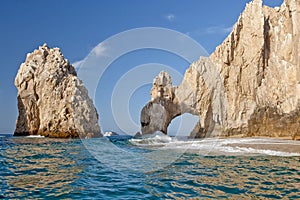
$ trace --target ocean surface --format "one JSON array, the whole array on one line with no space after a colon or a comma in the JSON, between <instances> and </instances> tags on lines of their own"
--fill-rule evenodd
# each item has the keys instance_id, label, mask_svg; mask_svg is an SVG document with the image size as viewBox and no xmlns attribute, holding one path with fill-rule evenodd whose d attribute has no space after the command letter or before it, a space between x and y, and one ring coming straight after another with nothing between
<instances>
[{"instance_id":1,"label":"ocean surface","mask_svg":"<svg viewBox=\"0 0 300 200\"><path fill-rule=\"evenodd\" d=\"M203 199L300 199L300 142L284 140L255 138L190 140L182 138L173 138L161 135L154 135L150 137L141 139L135 139L129 136L116 136L105 138L83 140L77 139L53 139L38 137L12 137L8 135L0 135L0 198L9 199L186 199L190 198Z\"/></svg>"}]
</instances>

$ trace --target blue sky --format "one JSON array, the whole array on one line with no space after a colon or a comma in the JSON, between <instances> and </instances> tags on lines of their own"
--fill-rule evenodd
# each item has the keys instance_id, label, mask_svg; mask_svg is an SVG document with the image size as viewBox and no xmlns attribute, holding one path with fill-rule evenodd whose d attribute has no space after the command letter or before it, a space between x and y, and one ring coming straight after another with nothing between
<instances>
[{"instance_id":1,"label":"blue sky","mask_svg":"<svg viewBox=\"0 0 300 200\"><path fill-rule=\"evenodd\" d=\"M94 47L111 36L130 29L145 27L161 27L175 30L188 35L199 43L210 53L221 43L228 33L249 0L211 0L207 1L197 0L176 1L172 0L154 0L150 1L142 0L47 0L40 1L36 0L0 0L0 7L0 105L1 109L0 116L0 133L8 133L14 131L17 114L17 91L13 84L18 68L25 59L27 53L32 51L45 42L51 47L60 47L65 57L74 63L85 58ZM106 73L108 78L118 73L112 81L117 81L122 75L121 71L125 72L138 65L149 63L159 63L176 68L182 75L190 63L171 54L155 50L144 50L130 53L118 59ZM112 121L110 110L110 100L106 97L111 95L111 89L109 78L100 81L95 100L96 106L100 115L100 121L103 130L117 130L118 128ZM142 87L133 94L129 108L134 121L138 121L140 109L149 100L150 85ZM272 6L280 5L283 0L265 0L264 4ZM120 66L127 66L121 70L120 70Z\"/></svg>"}]
</instances>

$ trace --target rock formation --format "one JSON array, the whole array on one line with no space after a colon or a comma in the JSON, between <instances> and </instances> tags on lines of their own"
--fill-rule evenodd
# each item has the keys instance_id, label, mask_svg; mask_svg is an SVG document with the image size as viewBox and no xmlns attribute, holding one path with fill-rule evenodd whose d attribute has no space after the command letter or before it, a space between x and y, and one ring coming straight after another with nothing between
<instances>
[{"instance_id":1,"label":"rock formation","mask_svg":"<svg viewBox=\"0 0 300 200\"><path fill-rule=\"evenodd\" d=\"M172 99L168 100L167 95L152 95L152 99L142 110L141 116L142 134L160 130L166 133L168 125L173 118L184 113L189 113L199 116L199 122L190 136L195 137L205 137L215 135L227 136L239 134L246 136L288 136L295 137L300 134L300 53L300 0L285 0L280 7L272 8L263 5L262 0L254 0L246 6L245 10L240 16L232 31L222 44L212 54L209 58L202 58L198 61L194 62L186 72L182 83L177 87L161 85L160 90L165 92L172 88ZM164 101L169 101L171 108L166 107ZM153 112L162 113L156 117ZM152 91L157 87L154 83Z\"/></svg>"},{"instance_id":2,"label":"rock formation","mask_svg":"<svg viewBox=\"0 0 300 200\"><path fill-rule=\"evenodd\" d=\"M15 85L18 90L18 106L19 114L16 125L15 136L32 135L41 135L49 137L62 138L74 138L78 137L83 138L97 137L101 136L100 129L98 122L98 115L92 101L88 96L88 93L82 82L78 78L75 69L63 56L59 48L50 49L45 43L42 47L32 53L27 55L26 61L22 63L15 79Z\"/></svg>"},{"instance_id":3,"label":"rock formation","mask_svg":"<svg viewBox=\"0 0 300 200\"><path fill-rule=\"evenodd\" d=\"M170 75L163 71L155 78L153 82L153 86L151 92L151 101L143 109L141 113L141 117L142 131L143 134L152 133L156 131L160 131L166 134L167 132L167 128L172 119L181 114L180 108L174 101L175 92L176 88L172 87L172 83Z\"/></svg>"}]
</instances>

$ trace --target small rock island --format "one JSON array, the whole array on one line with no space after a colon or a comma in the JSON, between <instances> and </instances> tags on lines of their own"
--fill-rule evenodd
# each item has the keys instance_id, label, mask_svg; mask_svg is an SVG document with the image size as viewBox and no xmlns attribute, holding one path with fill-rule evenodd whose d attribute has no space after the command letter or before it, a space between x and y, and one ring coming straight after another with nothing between
<instances>
[{"instance_id":1,"label":"small rock island","mask_svg":"<svg viewBox=\"0 0 300 200\"><path fill-rule=\"evenodd\" d=\"M83 138L102 137L99 124L97 111L92 101L88 96L88 92L81 80L78 79L75 69L63 55L59 48L50 48L45 44L32 53L28 54L25 62L21 64L15 80L15 85L18 90L18 107L19 113L14 134L16 136L39 135L54 138Z\"/></svg>"}]
</instances>

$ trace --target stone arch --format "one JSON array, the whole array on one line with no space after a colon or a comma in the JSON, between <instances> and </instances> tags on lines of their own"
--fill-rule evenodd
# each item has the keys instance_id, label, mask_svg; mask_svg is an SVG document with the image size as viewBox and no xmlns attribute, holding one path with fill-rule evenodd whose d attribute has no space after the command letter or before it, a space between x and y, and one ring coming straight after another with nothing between
<instances>
[{"instance_id":1,"label":"stone arch","mask_svg":"<svg viewBox=\"0 0 300 200\"><path fill-rule=\"evenodd\" d=\"M193 138L201 138L211 136L216 124L222 125L224 113L223 104L224 92L218 70L215 65L213 65L209 58L201 58L200 60L191 64L190 68L187 69L182 82L179 86L172 86L172 83L170 75L163 71L154 79L151 91L151 100L142 110L140 119L141 119L142 134L149 134L156 131L160 131L166 134L168 127L174 118L183 114L188 113L199 117L199 120L190 135Z\"/></svg>"}]
</instances>

